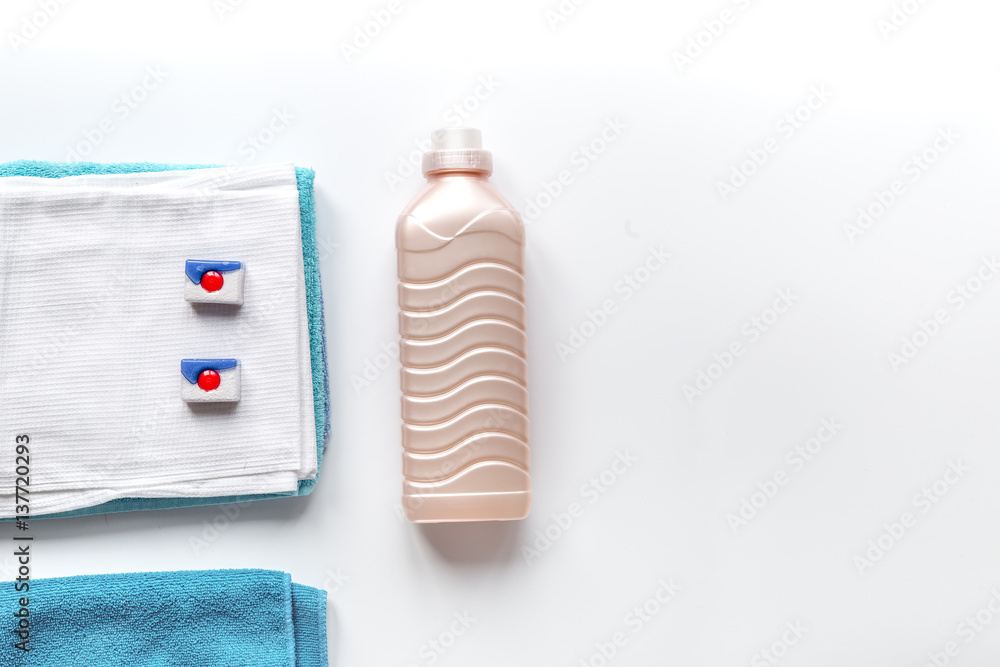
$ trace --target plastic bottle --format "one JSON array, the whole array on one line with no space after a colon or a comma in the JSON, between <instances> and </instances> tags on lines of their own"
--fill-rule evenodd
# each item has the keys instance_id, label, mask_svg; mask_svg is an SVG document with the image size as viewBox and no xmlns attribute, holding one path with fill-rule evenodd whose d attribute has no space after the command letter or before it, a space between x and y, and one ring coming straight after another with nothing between
<instances>
[{"instance_id":1,"label":"plastic bottle","mask_svg":"<svg viewBox=\"0 0 1000 667\"><path fill-rule=\"evenodd\" d=\"M440 129L433 134L431 148L423 157L423 172L429 182L399 216L396 234L399 287L399 313L403 434L403 507L408 518L415 522L506 520L525 518L530 506L528 399L525 326L524 227L518 212L490 183L492 155L483 149L480 130L468 128Z\"/></svg>"}]
</instances>

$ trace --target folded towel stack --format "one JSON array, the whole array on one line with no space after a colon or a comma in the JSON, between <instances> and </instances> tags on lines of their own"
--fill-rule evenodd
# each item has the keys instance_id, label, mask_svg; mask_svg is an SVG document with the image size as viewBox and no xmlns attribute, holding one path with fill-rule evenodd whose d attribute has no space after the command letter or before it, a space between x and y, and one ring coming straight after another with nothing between
<instances>
[{"instance_id":1,"label":"folded towel stack","mask_svg":"<svg viewBox=\"0 0 1000 667\"><path fill-rule=\"evenodd\" d=\"M21 637L8 632L0 647L0 664L13 667L317 667L327 666L326 591L292 583L288 573L262 570L221 570L84 576L30 581L30 590L15 592L13 584L0 587L0 608L6 613L27 609Z\"/></svg>"},{"instance_id":2,"label":"folded towel stack","mask_svg":"<svg viewBox=\"0 0 1000 667\"><path fill-rule=\"evenodd\" d=\"M233 169L137 164L113 165L20 162L0 165L0 406L0 444L26 434L31 441L31 514L56 516L240 501L308 493L315 485L328 425L329 404L311 172L287 164ZM181 397L181 362L186 359L238 360L238 403L186 403ZM242 304L190 303L185 294L187 260L223 260L222 269L240 266ZM0 467L0 518L12 517L14 469Z\"/></svg>"}]
</instances>

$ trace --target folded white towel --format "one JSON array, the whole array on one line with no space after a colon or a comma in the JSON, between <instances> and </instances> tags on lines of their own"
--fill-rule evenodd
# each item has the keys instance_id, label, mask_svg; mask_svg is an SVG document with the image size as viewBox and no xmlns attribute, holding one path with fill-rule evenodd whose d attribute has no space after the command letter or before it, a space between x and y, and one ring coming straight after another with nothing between
<instances>
[{"instance_id":1,"label":"folded white towel","mask_svg":"<svg viewBox=\"0 0 1000 667\"><path fill-rule=\"evenodd\" d=\"M120 498L206 497L295 491L298 481L316 477L316 443L298 196L294 166L284 164L256 167L68 177L58 179L14 177L0 179L0 455L0 506L0 518L13 516L15 437L29 435L31 514L70 511ZM180 397L180 361L187 358L236 358L241 364L241 399L236 404L186 404ZM184 297L184 266L187 259L241 261L246 267L244 305L189 304Z\"/></svg>"}]
</instances>

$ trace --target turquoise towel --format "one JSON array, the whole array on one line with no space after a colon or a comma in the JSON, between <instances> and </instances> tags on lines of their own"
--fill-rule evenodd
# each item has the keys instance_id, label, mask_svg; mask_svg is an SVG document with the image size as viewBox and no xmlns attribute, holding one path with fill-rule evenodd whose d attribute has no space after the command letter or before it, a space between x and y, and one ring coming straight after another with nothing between
<instances>
[{"instance_id":1,"label":"turquoise towel","mask_svg":"<svg viewBox=\"0 0 1000 667\"><path fill-rule=\"evenodd\" d=\"M84 576L33 580L28 591L16 592L12 583L0 587L0 605L9 629L16 623L21 597L27 597L28 623L27 653L14 645L22 640L6 628L0 650L0 666L15 667L327 667L326 591L292 583L289 574L264 570L217 570Z\"/></svg>"},{"instance_id":2,"label":"turquoise towel","mask_svg":"<svg viewBox=\"0 0 1000 667\"><path fill-rule=\"evenodd\" d=\"M105 513L245 502L270 498L309 494L317 482L326 440L330 430L330 397L323 298L320 278L314 194L314 170L296 167L300 212L314 396L314 410L317 434L317 479L299 481L297 493L199 498L172 498L160 499L126 498L70 512L40 516L35 518L58 518ZM38 161L17 161L0 164L0 177L22 176L56 178L86 174L98 174L152 172L214 167L218 165L177 165L154 163L113 163L107 164L88 162L63 163Z\"/></svg>"}]
</instances>

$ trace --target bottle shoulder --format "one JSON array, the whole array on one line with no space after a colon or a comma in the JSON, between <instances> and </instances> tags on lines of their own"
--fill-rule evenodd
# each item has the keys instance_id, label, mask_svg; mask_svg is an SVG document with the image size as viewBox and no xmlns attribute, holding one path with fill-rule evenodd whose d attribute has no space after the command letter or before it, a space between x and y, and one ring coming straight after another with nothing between
<instances>
[{"instance_id":1,"label":"bottle shoulder","mask_svg":"<svg viewBox=\"0 0 1000 667\"><path fill-rule=\"evenodd\" d=\"M485 179L467 178L433 180L426 184L404 209L397 220L396 234L398 247L417 250L439 245L463 234L482 232L496 232L509 237L519 244L523 244L524 230L521 216L507 199Z\"/></svg>"}]
</instances>

